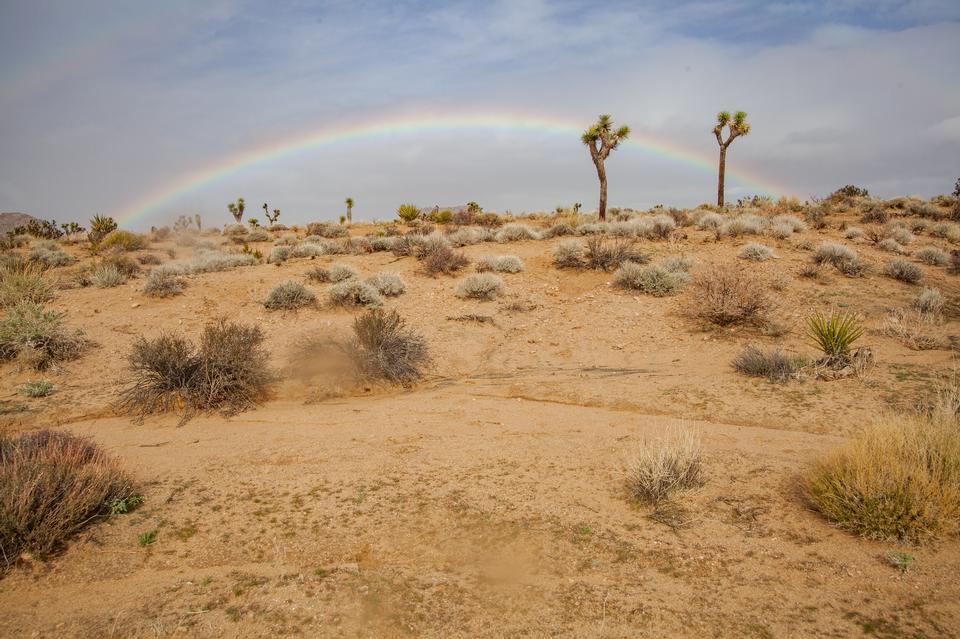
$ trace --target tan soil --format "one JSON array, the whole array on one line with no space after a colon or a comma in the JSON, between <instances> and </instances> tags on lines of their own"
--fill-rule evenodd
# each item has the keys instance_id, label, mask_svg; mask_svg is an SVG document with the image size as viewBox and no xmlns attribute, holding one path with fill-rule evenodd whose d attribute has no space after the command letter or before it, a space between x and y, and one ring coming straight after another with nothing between
<instances>
[{"instance_id":1,"label":"tan soil","mask_svg":"<svg viewBox=\"0 0 960 639\"><path fill-rule=\"evenodd\" d=\"M776 287L777 320L790 331L776 339L752 329L706 330L685 313L694 291L660 299L618 291L607 273L555 269L549 257L557 240L467 246L467 255L514 254L525 260L525 272L504 276L508 296L493 302L462 301L452 294L459 279L418 274L415 260L384 253L293 260L192 277L183 296L157 301L141 294L142 278L115 289L64 289L52 303L99 345L50 378L59 390L47 399L27 400L15 394L17 385L39 375L4 364L0 386L6 432L56 425L92 437L122 458L142 484L146 502L138 511L89 527L50 563L27 562L0 580L0 637L402 637L922 637L956 637L960 632L960 545L955 539L908 550L918 558L905 575L885 564L884 553L900 545L861 540L836 529L808 509L798 492L799 476L814 459L882 411L909 408L928 399L956 363L952 350L914 351L878 331L889 309L908 305L920 290L878 274L850 279L828 269L819 281L797 276L811 254L797 245L841 236L835 231L806 231L787 240L760 239L775 248L779 259L750 266ZM274 284L301 276L311 265L349 263L365 276L387 269L402 273L409 292L387 303L427 336L435 361L427 380L412 389L336 387L335 382L285 375L268 404L234 417L202 416L179 428L174 414L135 423L110 409L126 380L125 358L135 337L172 329L194 337L211 318L221 314L264 326L276 369L285 371L302 337L316 333L345 337L355 312L323 306L294 312L267 312L259 302ZM745 343L781 344L789 351L814 356L802 329L810 312L839 304L864 315L877 363L863 379L805 380L778 385L735 374L729 363ZM631 503L623 491L624 463L641 442L681 421L703 432L707 483L659 510ZM708 233L682 228L679 240L641 243L655 257L685 254L697 258L694 274L736 260L737 247L756 238L715 242ZM923 265L924 281L956 299L957 280L942 269ZM892 257L863 242L844 241L878 268ZM447 320L467 312L493 316L494 325ZM156 543L142 549L136 535L156 529ZM956 335L960 323L949 314L940 332ZM943 245L943 241L924 236L913 246ZM509 310L516 301L532 303L530 310ZM323 297L326 285L310 285Z\"/></svg>"}]
</instances>

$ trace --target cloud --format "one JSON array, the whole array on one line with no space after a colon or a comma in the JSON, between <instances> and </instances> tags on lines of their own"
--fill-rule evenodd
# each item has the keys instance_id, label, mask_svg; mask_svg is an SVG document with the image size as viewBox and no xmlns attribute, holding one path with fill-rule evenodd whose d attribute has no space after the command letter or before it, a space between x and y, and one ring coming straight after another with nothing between
<instances>
[{"instance_id":1,"label":"cloud","mask_svg":"<svg viewBox=\"0 0 960 639\"><path fill-rule=\"evenodd\" d=\"M955 3L760 3L747 1L647 4L533 0L492 2L327 2L315 5L223 0L215 4L171 2L134 10L126 3L4 5L0 10L0 70L15 81L1 84L0 155L0 207L66 219L119 210L180 178L259 146L339 123L421 113L490 112L523 113L587 124L601 112L611 112L617 121L709 158L717 152L709 130L716 110L747 109L755 131L731 149L730 170L754 172L803 196L824 193L850 181L890 195L902 192L932 194L948 189L960 147L955 128L960 99L954 61L960 58L960 28ZM217 220L236 196L280 205L289 222L336 216L347 193L357 198L357 215L387 217L401 201L450 204L474 199L499 210L552 209L556 204L595 200L596 183L589 159L576 137L450 131L390 137L328 147L252 168L210 184L158 211L155 223L195 209ZM611 200L619 205L692 204L711 199L714 173L626 147L610 159Z\"/></svg>"}]
</instances>

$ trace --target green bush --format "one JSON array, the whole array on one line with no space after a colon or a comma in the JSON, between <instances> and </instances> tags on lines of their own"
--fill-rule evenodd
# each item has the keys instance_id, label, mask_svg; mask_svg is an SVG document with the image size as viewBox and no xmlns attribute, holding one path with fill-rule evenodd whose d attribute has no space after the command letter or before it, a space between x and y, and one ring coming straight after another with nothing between
<instances>
[{"instance_id":1,"label":"green bush","mask_svg":"<svg viewBox=\"0 0 960 639\"><path fill-rule=\"evenodd\" d=\"M123 251L131 251L140 250L146 248L147 244L146 238L139 234L130 231L118 229L113 231L103 238L99 245L103 248L112 249Z\"/></svg>"},{"instance_id":2,"label":"green bush","mask_svg":"<svg viewBox=\"0 0 960 639\"><path fill-rule=\"evenodd\" d=\"M398 207L397 214L400 219L408 223L409 223L417 219L420 215L419 208L413 204L403 204Z\"/></svg>"},{"instance_id":3,"label":"green bush","mask_svg":"<svg viewBox=\"0 0 960 639\"><path fill-rule=\"evenodd\" d=\"M863 335L863 329L859 320L854 314L838 311L834 311L828 315L824 315L818 312L808 320L808 334L824 354L828 361L843 361L847 359L852 344Z\"/></svg>"}]
</instances>

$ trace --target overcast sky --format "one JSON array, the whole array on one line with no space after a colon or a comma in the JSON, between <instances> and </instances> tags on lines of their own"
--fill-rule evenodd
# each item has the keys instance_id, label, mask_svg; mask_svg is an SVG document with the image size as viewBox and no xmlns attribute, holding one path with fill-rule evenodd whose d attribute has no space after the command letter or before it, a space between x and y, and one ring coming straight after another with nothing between
<instances>
[{"instance_id":1,"label":"overcast sky","mask_svg":"<svg viewBox=\"0 0 960 639\"><path fill-rule=\"evenodd\" d=\"M742 170L803 199L853 182L883 196L951 192L960 169L960 1L843 0L787 2L616 2L525 0L443 2L346 0L341 2L0 0L0 211L20 211L47 218L85 220L95 213L126 214L188 176L279 140L318 130L401 116L506 113L587 125L603 112L632 127L638 140L650 135L696 155L716 156L711 122L719 109L747 111L754 131L730 147L728 171ZM392 135L316 148L227 175L157 207L132 226L167 223L180 213L201 212L209 225L226 222L226 202L242 195L252 210L269 201L287 223L336 218L347 195L356 199L355 217L385 219L403 202L449 205L475 200L493 210L529 211L580 202L595 208L598 182L587 152L575 134L462 129ZM715 198L715 172L627 146L608 159L611 206L693 205ZM734 181L727 190L734 199L757 189Z\"/></svg>"}]
</instances>

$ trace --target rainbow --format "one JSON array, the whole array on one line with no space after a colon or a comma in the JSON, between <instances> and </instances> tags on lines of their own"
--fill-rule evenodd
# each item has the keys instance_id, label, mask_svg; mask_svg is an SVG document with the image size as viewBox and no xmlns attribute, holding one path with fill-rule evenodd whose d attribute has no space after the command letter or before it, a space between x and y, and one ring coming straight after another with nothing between
<instances>
[{"instance_id":1,"label":"rainbow","mask_svg":"<svg viewBox=\"0 0 960 639\"><path fill-rule=\"evenodd\" d=\"M397 116L344 126L332 126L249 149L214 164L183 175L111 214L124 224L137 223L180 198L195 192L212 183L239 173L246 169L284 159L309 151L335 145L390 136L409 135L422 132L465 131L522 132L562 136L576 140L586 125L554 119L511 115L487 115ZM710 172L717 171L714 156L688 150L666 141L656 139L646 134L639 138L634 134L625 144L665 159ZM739 167L734 171L728 171L729 179L757 193L777 196L788 193L786 189Z\"/></svg>"}]
</instances>

